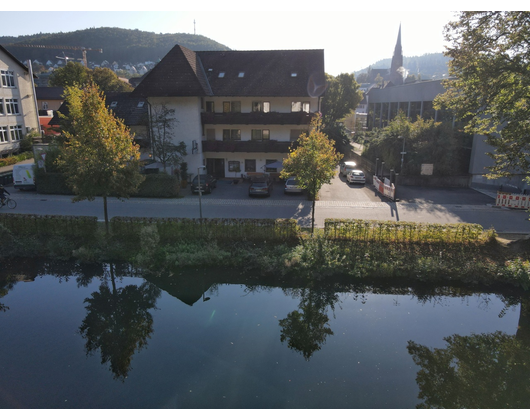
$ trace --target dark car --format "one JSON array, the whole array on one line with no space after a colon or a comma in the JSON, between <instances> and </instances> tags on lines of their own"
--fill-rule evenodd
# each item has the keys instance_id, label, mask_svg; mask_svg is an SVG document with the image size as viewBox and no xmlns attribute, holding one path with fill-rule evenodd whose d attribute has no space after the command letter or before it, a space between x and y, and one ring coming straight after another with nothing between
<instances>
[{"instance_id":1,"label":"dark car","mask_svg":"<svg viewBox=\"0 0 530 420\"><path fill-rule=\"evenodd\" d=\"M272 191L273 187L272 180L270 176L261 176L257 177L253 177L251 180L251 184L249 188L249 196L265 196L269 197Z\"/></svg>"},{"instance_id":2,"label":"dark car","mask_svg":"<svg viewBox=\"0 0 530 420\"><path fill-rule=\"evenodd\" d=\"M201 174L200 179L201 193L211 193L212 189L216 188L216 184L217 180L213 176L209 174ZM191 185L191 189L192 193L199 193L199 185L198 176L195 176L192 181Z\"/></svg>"}]
</instances>

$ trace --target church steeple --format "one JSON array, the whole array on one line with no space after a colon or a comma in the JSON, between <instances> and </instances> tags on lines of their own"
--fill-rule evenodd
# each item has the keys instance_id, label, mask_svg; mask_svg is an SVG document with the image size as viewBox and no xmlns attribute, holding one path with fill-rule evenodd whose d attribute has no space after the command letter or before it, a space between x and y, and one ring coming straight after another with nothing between
<instances>
[{"instance_id":1,"label":"church steeple","mask_svg":"<svg viewBox=\"0 0 530 420\"><path fill-rule=\"evenodd\" d=\"M403 73L402 75L403 59L401 41L401 25L400 23L398 35L393 57L392 58L390 72L390 79L395 85L399 85L403 84ZM399 71L397 70L402 69Z\"/></svg>"}]
</instances>

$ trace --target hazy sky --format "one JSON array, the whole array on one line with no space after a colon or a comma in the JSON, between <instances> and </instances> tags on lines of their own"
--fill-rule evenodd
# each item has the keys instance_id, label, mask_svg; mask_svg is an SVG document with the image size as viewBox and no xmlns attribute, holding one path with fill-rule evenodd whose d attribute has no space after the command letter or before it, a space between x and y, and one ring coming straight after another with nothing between
<instances>
[{"instance_id":1,"label":"hazy sky","mask_svg":"<svg viewBox=\"0 0 530 420\"><path fill-rule=\"evenodd\" d=\"M35 3L45 7L47 11L16 11L16 2L4 2L1 8L14 7L9 11L2 11L0 34L13 36L55 32L67 32L94 27L116 27L160 33L194 33L205 36L235 50L318 49L324 49L326 72L333 75L360 70L384 58L390 58L393 53L400 24L402 28L402 46L405 57L444 51L443 26L455 17L454 11L417 11L413 2L403 2L409 6L399 11L389 11L383 6L396 7L397 3L377 2L379 10L362 10L358 7L348 8L343 0L340 6L334 7L334 1L308 2L296 1L297 8L304 7L303 11L287 6L291 3L272 0L267 2L268 10L252 10L247 2L194 2L194 11L178 11L179 4L184 9L186 3L173 4L165 11L138 10L134 11L115 11L122 9L130 9L132 2L112 1L113 11L98 0L89 4L94 11L73 11L71 3L55 2ZM453 4L449 3L445 9L456 10L458 5L463 6L462 2ZM208 8L218 8L222 3L223 11L213 11ZM98 48L97 44L84 47Z\"/></svg>"}]
</instances>

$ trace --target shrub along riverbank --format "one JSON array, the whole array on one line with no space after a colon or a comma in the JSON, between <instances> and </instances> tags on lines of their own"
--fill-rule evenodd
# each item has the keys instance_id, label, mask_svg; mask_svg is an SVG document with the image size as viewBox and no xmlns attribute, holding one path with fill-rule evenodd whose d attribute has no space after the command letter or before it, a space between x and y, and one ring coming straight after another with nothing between
<instances>
[{"instance_id":1,"label":"shrub along riverbank","mask_svg":"<svg viewBox=\"0 0 530 420\"><path fill-rule=\"evenodd\" d=\"M484 230L480 225L464 224L451 225L359 220L326 220L324 229L317 230L314 237L300 229L293 219L176 219L138 218L118 217L111 219L111 230L108 237L95 217L40 216L32 215L0 214L0 254L4 258L44 256L50 258L67 259L74 258L84 262L119 261L132 263L151 273L177 270L183 267L229 267L278 276L301 276L322 279L336 275L347 275L358 279L379 278L407 279L450 284L463 282L490 285L515 285L527 290L530 286L530 272L529 253L525 241L509 245L500 242L493 230Z\"/></svg>"}]
</instances>

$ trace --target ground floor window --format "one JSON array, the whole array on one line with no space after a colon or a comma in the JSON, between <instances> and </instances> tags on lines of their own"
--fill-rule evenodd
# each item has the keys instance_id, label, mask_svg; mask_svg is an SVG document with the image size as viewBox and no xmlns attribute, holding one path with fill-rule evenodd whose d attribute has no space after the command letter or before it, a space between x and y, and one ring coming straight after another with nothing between
<instances>
[{"instance_id":1,"label":"ground floor window","mask_svg":"<svg viewBox=\"0 0 530 420\"><path fill-rule=\"evenodd\" d=\"M7 126L0 126L0 143L4 143L8 141L7 134Z\"/></svg>"},{"instance_id":2,"label":"ground floor window","mask_svg":"<svg viewBox=\"0 0 530 420\"><path fill-rule=\"evenodd\" d=\"M267 168L266 166L265 170L266 172L270 172L275 173L277 172L277 168ZM278 161L275 159L267 159L266 161L266 165L273 164L271 163L275 163Z\"/></svg>"},{"instance_id":3,"label":"ground floor window","mask_svg":"<svg viewBox=\"0 0 530 420\"><path fill-rule=\"evenodd\" d=\"M245 159L245 172L256 172L256 160L254 159Z\"/></svg>"},{"instance_id":4,"label":"ground floor window","mask_svg":"<svg viewBox=\"0 0 530 420\"><path fill-rule=\"evenodd\" d=\"M23 135L22 134L22 128L19 124L18 126L14 126L10 127L11 140L13 141L22 140Z\"/></svg>"},{"instance_id":5,"label":"ground floor window","mask_svg":"<svg viewBox=\"0 0 530 420\"><path fill-rule=\"evenodd\" d=\"M229 161L228 164L228 171L231 172L240 172L241 170L239 161Z\"/></svg>"}]
</instances>

